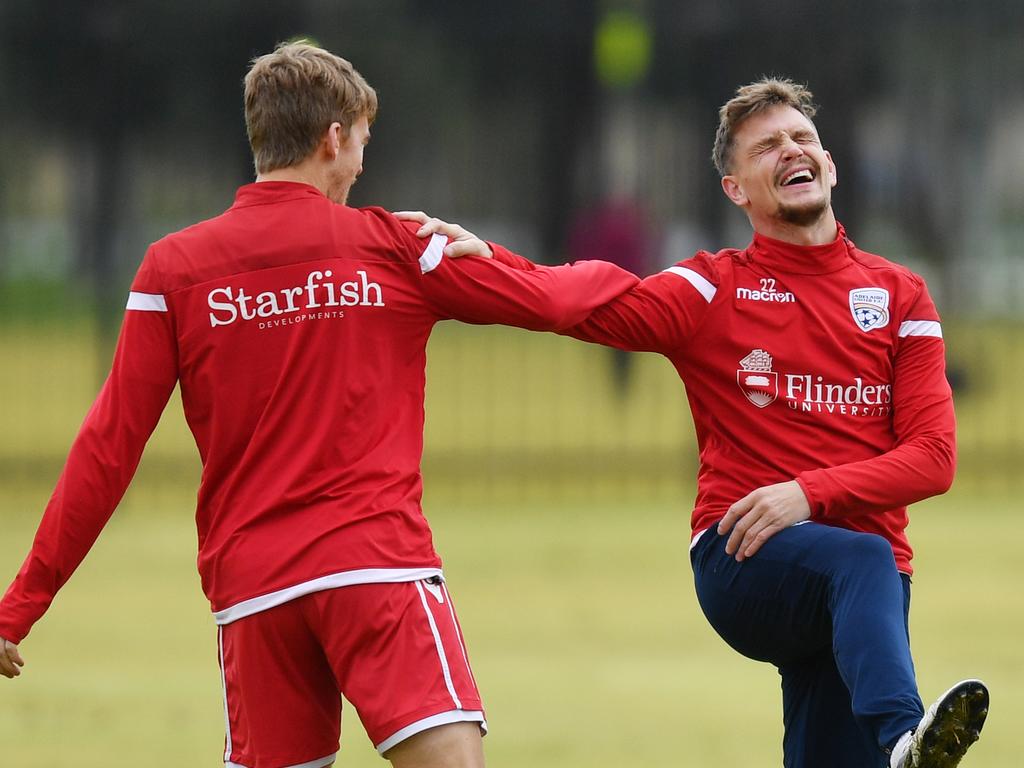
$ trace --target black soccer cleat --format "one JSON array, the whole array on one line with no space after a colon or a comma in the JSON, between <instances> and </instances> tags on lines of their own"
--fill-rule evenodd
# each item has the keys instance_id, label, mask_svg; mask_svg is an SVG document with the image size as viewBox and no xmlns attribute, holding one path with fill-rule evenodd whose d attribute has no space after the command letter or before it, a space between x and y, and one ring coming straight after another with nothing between
<instances>
[{"instance_id":1,"label":"black soccer cleat","mask_svg":"<svg viewBox=\"0 0 1024 768\"><path fill-rule=\"evenodd\" d=\"M971 744L978 740L988 712L989 694L985 685L979 680L966 680L957 684L945 693L929 708L915 731L901 738L894 749L890 764L892 768L953 768L958 765Z\"/></svg>"}]
</instances>

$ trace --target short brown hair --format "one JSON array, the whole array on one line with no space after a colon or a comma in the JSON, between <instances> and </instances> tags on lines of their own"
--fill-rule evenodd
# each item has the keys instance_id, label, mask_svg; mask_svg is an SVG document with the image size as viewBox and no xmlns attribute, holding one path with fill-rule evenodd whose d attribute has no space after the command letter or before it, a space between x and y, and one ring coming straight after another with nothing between
<instances>
[{"instance_id":1,"label":"short brown hair","mask_svg":"<svg viewBox=\"0 0 1024 768\"><path fill-rule=\"evenodd\" d=\"M816 114L817 108L812 101L813 95L805 86L786 78L764 77L757 81L738 88L735 96L719 109L719 120L712 156L716 168L721 176L727 175L730 169L732 148L735 134L740 124L750 117L771 107L780 105L794 108L810 119Z\"/></svg>"},{"instance_id":2,"label":"short brown hair","mask_svg":"<svg viewBox=\"0 0 1024 768\"><path fill-rule=\"evenodd\" d=\"M244 101L246 126L257 174L297 164L309 156L331 123L339 122L346 132L364 114L371 123L377 113L377 97L375 92L347 60L303 40L280 44L273 52L254 59L244 81Z\"/></svg>"}]
</instances>

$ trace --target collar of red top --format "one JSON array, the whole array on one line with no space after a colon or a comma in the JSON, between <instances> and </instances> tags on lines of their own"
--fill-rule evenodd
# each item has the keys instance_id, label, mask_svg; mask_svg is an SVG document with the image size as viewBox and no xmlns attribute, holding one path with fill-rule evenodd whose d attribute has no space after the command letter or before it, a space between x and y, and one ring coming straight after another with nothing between
<instances>
[{"instance_id":1,"label":"collar of red top","mask_svg":"<svg viewBox=\"0 0 1024 768\"><path fill-rule=\"evenodd\" d=\"M819 245L798 245L774 239L755 232L753 240L745 252L749 260L777 271L799 274L827 274L841 269L850 263L854 244L847 236L842 225L838 223L838 231L836 239L830 243Z\"/></svg>"},{"instance_id":2,"label":"collar of red top","mask_svg":"<svg viewBox=\"0 0 1024 768\"><path fill-rule=\"evenodd\" d=\"M266 181L264 182L254 182L240 187L237 191L233 207L241 207L266 204L308 197L324 198L323 194L315 187L305 183L285 181Z\"/></svg>"}]
</instances>

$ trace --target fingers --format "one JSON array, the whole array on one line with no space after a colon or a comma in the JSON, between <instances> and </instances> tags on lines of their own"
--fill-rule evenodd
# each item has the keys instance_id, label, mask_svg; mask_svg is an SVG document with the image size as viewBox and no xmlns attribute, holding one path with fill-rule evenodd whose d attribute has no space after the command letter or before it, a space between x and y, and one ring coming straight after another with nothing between
<instances>
[{"instance_id":1,"label":"fingers","mask_svg":"<svg viewBox=\"0 0 1024 768\"><path fill-rule=\"evenodd\" d=\"M731 530L732 532L726 545L726 552L731 555L736 551L736 547L742 539L743 535L753 520L744 521L745 516L750 512L754 505L753 492L733 504L719 523L717 528L719 535L724 535Z\"/></svg>"},{"instance_id":2,"label":"fingers","mask_svg":"<svg viewBox=\"0 0 1024 768\"><path fill-rule=\"evenodd\" d=\"M24 666L24 662L16 645L5 640L0 643L0 674L8 678L14 678L21 674L19 667Z\"/></svg>"},{"instance_id":3,"label":"fingers","mask_svg":"<svg viewBox=\"0 0 1024 768\"><path fill-rule=\"evenodd\" d=\"M449 223L439 219L432 218L417 231L417 236L422 237L433 234L441 234L447 237L451 240L464 240L473 239L476 237L458 224Z\"/></svg>"},{"instance_id":4,"label":"fingers","mask_svg":"<svg viewBox=\"0 0 1024 768\"><path fill-rule=\"evenodd\" d=\"M401 220L413 221L422 225L417 232L417 236L423 238L436 234L445 235L451 242L444 248L444 254L451 258L457 258L465 256L479 256L485 258L491 258L493 254L492 250L488 244L457 224L446 222L435 217L430 217L422 211L398 211L393 214Z\"/></svg>"},{"instance_id":5,"label":"fingers","mask_svg":"<svg viewBox=\"0 0 1024 768\"><path fill-rule=\"evenodd\" d=\"M417 222L422 225L417 232L417 236L423 238L439 232L443 234L448 234L442 230L447 227L457 226L455 225L450 225L439 219L430 217L425 213L421 211L400 211L392 213L395 217L401 220Z\"/></svg>"},{"instance_id":6,"label":"fingers","mask_svg":"<svg viewBox=\"0 0 1024 768\"><path fill-rule=\"evenodd\" d=\"M478 240L475 235L458 224L446 222L435 217L430 217L420 211L401 211L393 213L397 218L408 221L413 221L422 225L416 233L419 238L425 238L434 234L441 234L453 241ZM475 245L465 252L445 253L449 255L481 255L489 257L492 253L488 245L482 250L479 245Z\"/></svg>"},{"instance_id":7,"label":"fingers","mask_svg":"<svg viewBox=\"0 0 1024 768\"><path fill-rule=\"evenodd\" d=\"M444 254L451 258L456 258L464 256L478 256L486 258L491 258L493 253L489 245L485 242L476 238L454 241L448 244L444 249Z\"/></svg>"},{"instance_id":8,"label":"fingers","mask_svg":"<svg viewBox=\"0 0 1024 768\"><path fill-rule=\"evenodd\" d=\"M780 529L772 512L770 501L762 489L757 489L732 505L719 524L718 528L720 536L731 530L724 549L728 555L734 555L740 562L756 553L767 539Z\"/></svg>"},{"instance_id":9,"label":"fingers","mask_svg":"<svg viewBox=\"0 0 1024 768\"><path fill-rule=\"evenodd\" d=\"M413 221L424 225L430 218L427 214L421 211L398 211L393 213L393 215L402 220Z\"/></svg>"},{"instance_id":10,"label":"fingers","mask_svg":"<svg viewBox=\"0 0 1024 768\"><path fill-rule=\"evenodd\" d=\"M728 555L735 555L738 562L755 554L767 540L783 529L810 518L811 512L807 497L797 481L788 481L756 489L732 505L717 526L719 535L730 533L725 549Z\"/></svg>"},{"instance_id":11,"label":"fingers","mask_svg":"<svg viewBox=\"0 0 1024 768\"><path fill-rule=\"evenodd\" d=\"M736 556L737 560L741 561L754 555L768 539L782 529L778 524L767 522L763 517L747 530L742 541L738 546Z\"/></svg>"},{"instance_id":12,"label":"fingers","mask_svg":"<svg viewBox=\"0 0 1024 768\"><path fill-rule=\"evenodd\" d=\"M757 522L757 516L748 513L741 518L732 529L725 548L727 554L736 556L738 560L742 560L742 554L746 541L749 529Z\"/></svg>"},{"instance_id":13,"label":"fingers","mask_svg":"<svg viewBox=\"0 0 1024 768\"><path fill-rule=\"evenodd\" d=\"M470 234L459 225L446 222L435 217L430 217L422 212L399 211L393 214L401 220L413 221L422 225L417 232L417 236L423 238L436 234L442 234L452 239L466 236Z\"/></svg>"}]
</instances>

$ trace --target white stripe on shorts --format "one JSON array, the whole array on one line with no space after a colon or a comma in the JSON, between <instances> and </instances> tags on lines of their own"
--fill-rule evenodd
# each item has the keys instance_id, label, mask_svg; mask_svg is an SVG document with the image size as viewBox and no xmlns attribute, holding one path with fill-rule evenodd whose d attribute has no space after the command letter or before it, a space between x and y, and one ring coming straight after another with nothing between
<instances>
[{"instance_id":1,"label":"white stripe on shorts","mask_svg":"<svg viewBox=\"0 0 1024 768\"><path fill-rule=\"evenodd\" d=\"M468 654L465 642L460 629L459 624L456 618L452 601L446 586L442 582L442 589L446 598L453 625L460 644L464 661L471 680L474 686L478 687L470 665L468 659Z\"/></svg>"},{"instance_id":2,"label":"white stripe on shorts","mask_svg":"<svg viewBox=\"0 0 1024 768\"><path fill-rule=\"evenodd\" d=\"M224 661L223 631L223 627L218 627L218 645L224 710L226 742L224 758L225 763L229 763L233 749L227 695L226 675Z\"/></svg>"},{"instance_id":3,"label":"white stripe on shorts","mask_svg":"<svg viewBox=\"0 0 1024 768\"><path fill-rule=\"evenodd\" d=\"M446 685L456 707L461 710L462 706L461 702L454 687L447 658L442 640L433 616L428 605L425 592L421 583L418 580L415 585L420 595L422 604L434 637L436 648L442 668Z\"/></svg>"},{"instance_id":4,"label":"white stripe on shorts","mask_svg":"<svg viewBox=\"0 0 1024 768\"><path fill-rule=\"evenodd\" d=\"M375 746L381 755L402 741L425 730L442 725L460 722L479 722L482 733L487 734L488 727L482 711L460 709L442 713L425 718L401 729Z\"/></svg>"}]
</instances>

